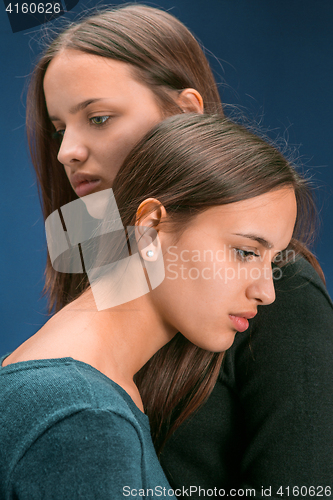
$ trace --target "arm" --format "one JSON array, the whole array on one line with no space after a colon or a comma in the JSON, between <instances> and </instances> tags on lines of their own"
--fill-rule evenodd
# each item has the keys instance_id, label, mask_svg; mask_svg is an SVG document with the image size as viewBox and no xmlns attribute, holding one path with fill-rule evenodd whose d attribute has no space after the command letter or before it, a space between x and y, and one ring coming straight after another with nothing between
<instances>
[{"instance_id":1,"label":"arm","mask_svg":"<svg viewBox=\"0 0 333 500\"><path fill-rule=\"evenodd\" d=\"M12 475L11 485L12 497L21 500L55 499L59 500L70 499L86 499L111 500L127 498L123 494L123 486L128 486L139 489L143 487L141 467L142 463L142 447L136 430L130 422L115 414L107 411L93 410L84 410L58 422L51 427L35 441L19 462Z\"/></svg>"},{"instance_id":2,"label":"arm","mask_svg":"<svg viewBox=\"0 0 333 500\"><path fill-rule=\"evenodd\" d=\"M316 273L304 260L285 269L283 278L276 283L277 299L273 305L260 308L258 316L252 322L250 331L244 334L237 334L234 345L227 352L218 383L206 404L175 433L166 446L162 461L171 485L195 485L205 488L223 488L227 492L232 488L255 489L257 498L261 493L261 487L267 488L272 487L271 497L282 498L276 493L281 485L286 499L289 485L289 497L293 497L291 490L293 486L306 486L304 498L313 498L308 487L333 486L333 311L332 304Z\"/></svg>"}]
</instances>

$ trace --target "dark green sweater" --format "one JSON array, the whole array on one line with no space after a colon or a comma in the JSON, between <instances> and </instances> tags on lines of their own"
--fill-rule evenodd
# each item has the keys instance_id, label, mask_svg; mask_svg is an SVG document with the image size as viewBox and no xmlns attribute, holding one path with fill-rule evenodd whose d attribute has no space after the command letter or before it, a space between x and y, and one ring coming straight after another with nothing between
<instances>
[{"instance_id":1,"label":"dark green sweater","mask_svg":"<svg viewBox=\"0 0 333 500\"><path fill-rule=\"evenodd\" d=\"M77 499L92 500L139 498L143 496L175 498L168 494L170 488L157 459L151 439L148 417L141 412L123 389L90 365L68 358L20 362L0 368L0 500L73 500Z\"/></svg>"},{"instance_id":2,"label":"dark green sweater","mask_svg":"<svg viewBox=\"0 0 333 500\"><path fill-rule=\"evenodd\" d=\"M321 280L310 264L302 260L283 269L283 278L275 283L277 293L276 302L267 307L259 308L259 314L252 320L249 331L237 334L234 344L227 352L217 385L205 406L179 428L167 444L161 462L172 487L180 486L225 489L225 495L236 495L231 489L252 489L246 493L241 492L233 498L254 497L253 490L257 498L261 497L262 485L266 490L271 487L271 498L327 498L333 495L333 305ZM198 491L193 488L192 499L201 498Z\"/></svg>"}]
</instances>

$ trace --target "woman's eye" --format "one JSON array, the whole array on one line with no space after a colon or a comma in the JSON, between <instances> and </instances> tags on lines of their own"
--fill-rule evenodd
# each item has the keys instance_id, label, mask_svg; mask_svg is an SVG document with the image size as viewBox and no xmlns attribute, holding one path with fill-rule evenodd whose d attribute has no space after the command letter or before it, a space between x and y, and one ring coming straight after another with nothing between
<instances>
[{"instance_id":1,"label":"woman's eye","mask_svg":"<svg viewBox=\"0 0 333 500\"><path fill-rule=\"evenodd\" d=\"M52 135L52 138L57 140L61 143L62 140L65 132L65 130L63 129L55 131Z\"/></svg>"},{"instance_id":2,"label":"woman's eye","mask_svg":"<svg viewBox=\"0 0 333 500\"><path fill-rule=\"evenodd\" d=\"M279 252L274 258L272 262L275 263L281 263L285 258L285 252L283 251L281 252Z\"/></svg>"},{"instance_id":3,"label":"woman's eye","mask_svg":"<svg viewBox=\"0 0 333 500\"><path fill-rule=\"evenodd\" d=\"M259 256L259 255L252 251L248 251L241 249L235 248L236 253L238 258L242 261L244 262L248 262Z\"/></svg>"},{"instance_id":4,"label":"woman's eye","mask_svg":"<svg viewBox=\"0 0 333 500\"><path fill-rule=\"evenodd\" d=\"M94 124L95 125L102 125L111 117L107 116L98 116L90 118L90 122Z\"/></svg>"}]
</instances>

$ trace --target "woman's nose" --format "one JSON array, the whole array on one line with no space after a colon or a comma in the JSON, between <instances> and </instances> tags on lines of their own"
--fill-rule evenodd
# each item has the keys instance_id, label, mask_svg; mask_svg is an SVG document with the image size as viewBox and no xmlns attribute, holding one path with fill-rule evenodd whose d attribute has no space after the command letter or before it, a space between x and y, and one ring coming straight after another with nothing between
<instances>
[{"instance_id":1,"label":"woman's nose","mask_svg":"<svg viewBox=\"0 0 333 500\"><path fill-rule=\"evenodd\" d=\"M275 301L275 289L273 279L273 273L271 267L265 266L261 269L256 269L251 277L252 281L248 288L247 292L248 298L255 299L259 305L269 305Z\"/></svg>"},{"instance_id":2,"label":"woman's nose","mask_svg":"<svg viewBox=\"0 0 333 500\"><path fill-rule=\"evenodd\" d=\"M71 132L66 129L63 136L60 148L58 154L58 161L66 166L70 166L74 163L80 162L81 163L87 160L88 156L88 148L83 142L81 137Z\"/></svg>"}]
</instances>

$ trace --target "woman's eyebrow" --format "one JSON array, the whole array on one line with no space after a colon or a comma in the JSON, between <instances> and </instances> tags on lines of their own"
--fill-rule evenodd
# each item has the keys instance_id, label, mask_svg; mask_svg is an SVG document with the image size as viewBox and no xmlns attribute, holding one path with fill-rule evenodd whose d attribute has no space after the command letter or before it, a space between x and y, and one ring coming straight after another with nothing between
<instances>
[{"instance_id":1,"label":"woman's eyebrow","mask_svg":"<svg viewBox=\"0 0 333 500\"><path fill-rule=\"evenodd\" d=\"M269 242L265 239L259 236L253 234L249 234L233 233L235 235L250 239L256 241L261 245L266 248L269 249L273 248L274 246L273 244Z\"/></svg>"},{"instance_id":2,"label":"woman's eyebrow","mask_svg":"<svg viewBox=\"0 0 333 500\"><path fill-rule=\"evenodd\" d=\"M104 99L102 98L95 98L91 99L88 99L79 103L71 108L70 107L69 113L71 114L75 114L80 111L84 109L91 104L100 101ZM60 121L59 118L58 118L54 116L49 116L50 120L53 121Z\"/></svg>"},{"instance_id":3,"label":"woman's eyebrow","mask_svg":"<svg viewBox=\"0 0 333 500\"><path fill-rule=\"evenodd\" d=\"M70 114L75 114L80 111L84 109L91 104L96 102L99 101L103 100L103 98L96 98L92 99L89 99L82 102L74 106L69 110Z\"/></svg>"}]
</instances>

